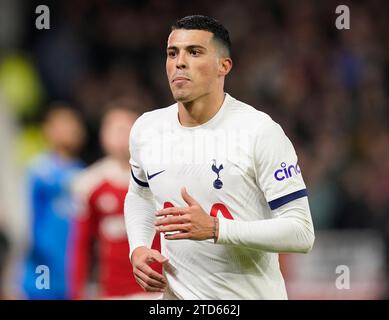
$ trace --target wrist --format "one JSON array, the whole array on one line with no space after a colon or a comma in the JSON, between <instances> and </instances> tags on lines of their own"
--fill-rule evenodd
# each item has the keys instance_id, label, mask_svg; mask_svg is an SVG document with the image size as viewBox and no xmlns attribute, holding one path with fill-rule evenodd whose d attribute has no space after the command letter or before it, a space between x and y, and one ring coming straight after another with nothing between
<instances>
[{"instance_id":1,"label":"wrist","mask_svg":"<svg viewBox=\"0 0 389 320\"><path fill-rule=\"evenodd\" d=\"M216 243L219 235L219 221L217 217L214 217L213 220L213 232L212 237L215 243Z\"/></svg>"},{"instance_id":2,"label":"wrist","mask_svg":"<svg viewBox=\"0 0 389 320\"><path fill-rule=\"evenodd\" d=\"M130 260L131 264L134 258L135 256L135 258L144 252L145 248L146 250L149 249L145 246L139 246L135 248L130 255Z\"/></svg>"}]
</instances>

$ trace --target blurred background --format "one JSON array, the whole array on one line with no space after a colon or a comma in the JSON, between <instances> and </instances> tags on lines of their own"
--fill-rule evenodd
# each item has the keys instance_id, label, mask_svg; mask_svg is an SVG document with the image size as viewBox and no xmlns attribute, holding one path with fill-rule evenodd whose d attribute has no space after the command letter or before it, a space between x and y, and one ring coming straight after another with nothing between
<instances>
[{"instance_id":1,"label":"blurred background","mask_svg":"<svg viewBox=\"0 0 389 320\"><path fill-rule=\"evenodd\" d=\"M360 1L249 1L197 1L193 3L182 1L116 1L94 0L42 1L0 0L0 140L1 144L0 171L0 291L3 298L24 299L22 286L23 262L31 242L31 208L26 178L31 161L48 147L42 124L48 111L58 102L65 104L80 115L87 139L76 156L87 166L104 156L99 138L101 118L112 99L127 98L138 113L173 104L165 73L165 47L171 24L178 18L192 14L210 15L222 22L230 32L234 65L226 83L226 91L235 97L267 113L282 126L294 144L308 189L312 215L316 231L316 245L309 255L283 255L281 259L290 299L388 299L389 208L389 2L382 0ZM351 17L350 30L337 30L335 8L341 3L349 6ZM38 30L35 25L38 15L34 9L44 3L50 10L50 30Z\"/></svg>"}]
</instances>

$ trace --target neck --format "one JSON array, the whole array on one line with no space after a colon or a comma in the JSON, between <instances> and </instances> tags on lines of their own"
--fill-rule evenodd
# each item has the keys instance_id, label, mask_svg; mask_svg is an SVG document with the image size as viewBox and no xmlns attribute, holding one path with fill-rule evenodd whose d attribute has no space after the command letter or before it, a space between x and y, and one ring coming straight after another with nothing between
<instances>
[{"instance_id":1,"label":"neck","mask_svg":"<svg viewBox=\"0 0 389 320\"><path fill-rule=\"evenodd\" d=\"M53 150L54 153L62 159L66 161L69 161L73 159L74 157L74 155L65 148L59 147L54 147Z\"/></svg>"},{"instance_id":2,"label":"neck","mask_svg":"<svg viewBox=\"0 0 389 320\"><path fill-rule=\"evenodd\" d=\"M122 158L119 160L119 164L121 168L125 171L128 171L130 169L129 160L128 158Z\"/></svg>"},{"instance_id":3,"label":"neck","mask_svg":"<svg viewBox=\"0 0 389 320\"><path fill-rule=\"evenodd\" d=\"M111 155L106 156L116 162L120 168L121 169L124 171L128 171L130 168L129 161L129 157L122 156L116 155L116 156L111 154Z\"/></svg>"},{"instance_id":4,"label":"neck","mask_svg":"<svg viewBox=\"0 0 389 320\"><path fill-rule=\"evenodd\" d=\"M224 93L222 90L214 94L207 94L196 99L192 101L186 102L178 102L178 115L181 125L189 127L197 126L205 123L211 119L219 110L223 103L224 99Z\"/></svg>"}]
</instances>

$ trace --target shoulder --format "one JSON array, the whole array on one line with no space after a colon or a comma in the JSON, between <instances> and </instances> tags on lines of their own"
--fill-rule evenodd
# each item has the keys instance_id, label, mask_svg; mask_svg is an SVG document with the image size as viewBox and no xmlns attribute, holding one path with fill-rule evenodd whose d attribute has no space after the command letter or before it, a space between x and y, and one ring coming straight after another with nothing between
<instances>
[{"instance_id":1,"label":"shoulder","mask_svg":"<svg viewBox=\"0 0 389 320\"><path fill-rule=\"evenodd\" d=\"M30 162L27 167L27 171L30 177L36 178L39 179L44 179L48 177L53 174L53 170L55 169L54 162L53 162L51 154L45 152L34 157Z\"/></svg>"},{"instance_id":2,"label":"shoulder","mask_svg":"<svg viewBox=\"0 0 389 320\"><path fill-rule=\"evenodd\" d=\"M177 105L176 103L166 107L157 109L147 112L143 113L135 122L131 130L132 133L134 134L138 133L143 130L157 127L164 123L164 121L171 119L177 111Z\"/></svg>"},{"instance_id":3,"label":"shoulder","mask_svg":"<svg viewBox=\"0 0 389 320\"><path fill-rule=\"evenodd\" d=\"M102 158L104 159L99 160L80 172L76 177L73 182L72 187L72 191L79 196L83 197L87 197L91 195L99 186L105 178L107 174L107 169L109 169L109 162L107 158Z\"/></svg>"},{"instance_id":4,"label":"shoulder","mask_svg":"<svg viewBox=\"0 0 389 320\"><path fill-rule=\"evenodd\" d=\"M44 153L39 154L34 157L33 157L28 166L29 169L33 170L38 168L44 164L49 164L52 162L51 159L50 153L46 152L42 152Z\"/></svg>"},{"instance_id":5,"label":"shoulder","mask_svg":"<svg viewBox=\"0 0 389 320\"><path fill-rule=\"evenodd\" d=\"M103 186L108 184L111 189L128 189L129 174L130 170L122 167L118 161L113 158L106 156L88 167L79 173L74 180L72 187L72 190L76 193L88 197L99 191Z\"/></svg>"},{"instance_id":6,"label":"shoulder","mask_svg":"<svg viewBox=\"0 0 389 320\"><path fill-rule=\"evenodd\" d=\"M256 108L246 103L229 96L230 101L229 106L229 110L230 118L240 126L244 125L244 127L252 132L257 134L263 131L270 131L279 126L278 123L273 120L270 115L260 110L260 108Z\"/></svg>"},{"instance_id":7,"label":"shoulder","mask_svg":"<svg viewBox=\"0 0 389 320\"><path fill-rule=\"evenodd\" d=\"M130 133L129 144L133 154L136 152L137 148L146 143L161 133L165 128L171 124L173 120L177 115L177 103L166 107L147 112L143 114L136 120L131 129Z\"/></svg>"}]
</instances>

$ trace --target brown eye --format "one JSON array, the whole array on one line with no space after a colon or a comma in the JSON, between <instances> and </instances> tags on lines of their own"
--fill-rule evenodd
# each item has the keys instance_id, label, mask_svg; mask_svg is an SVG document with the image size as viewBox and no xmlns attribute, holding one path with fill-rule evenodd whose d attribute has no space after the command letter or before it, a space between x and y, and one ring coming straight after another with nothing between
<instances>
[{"instance_id":1,"label":"brown eye","mask_svg":"<svg viewBox=\"0 0 389 320\"><path fill-rule=\"evenodd\" d=\"M192 56L197 56L201 53L197 50L191 50L190 53Z\"/></svg>"},{"instance_id":2,"label":"brown eye","mask_svg":"<svg viewBox=\"0 0 389 320\"><path fill-rule=\"evenodd\" d=\"M168 53L168 57L173 58L177 55L176 54L174 51L169 51Z\"/></svg>"}]
</instances>

